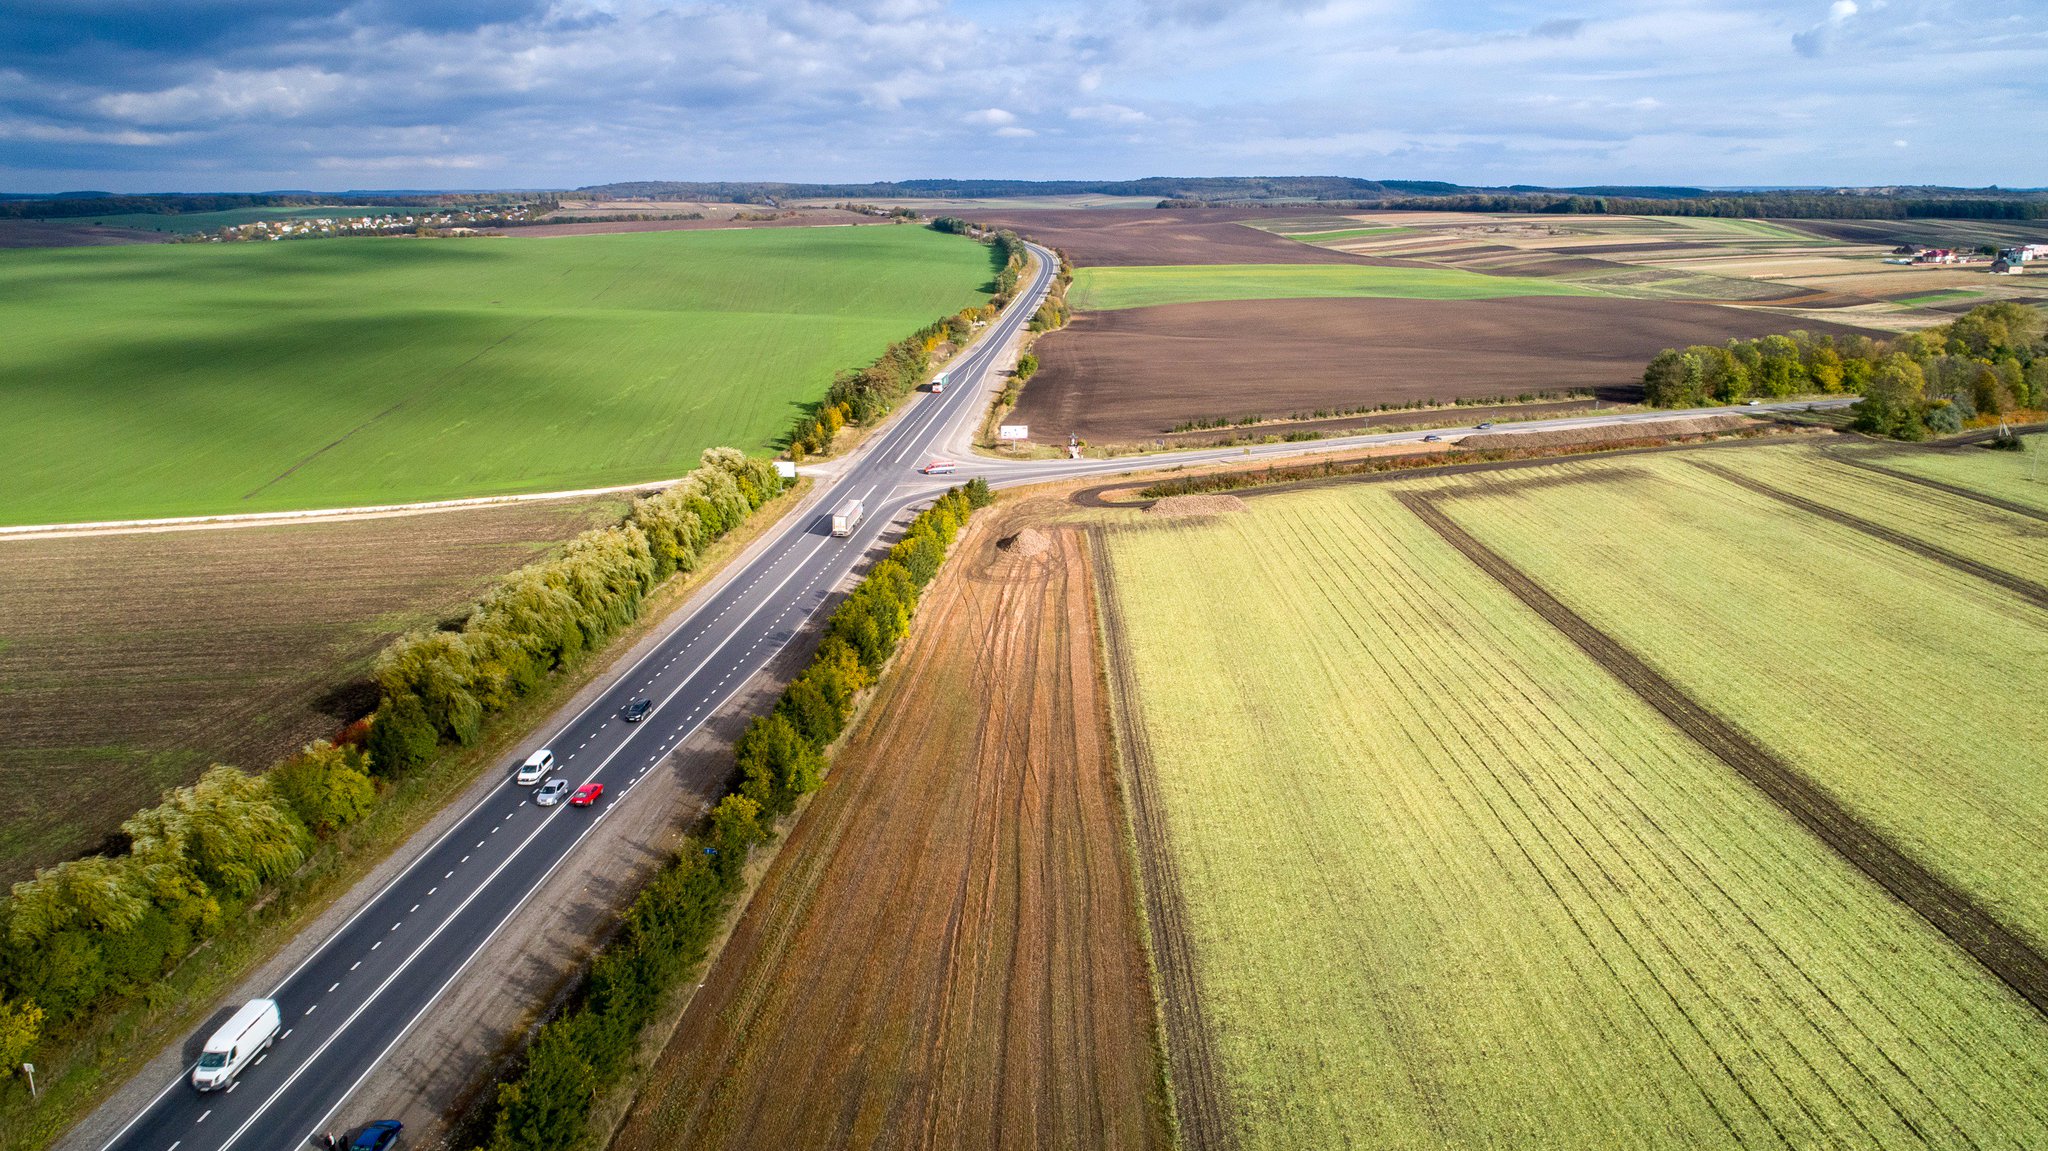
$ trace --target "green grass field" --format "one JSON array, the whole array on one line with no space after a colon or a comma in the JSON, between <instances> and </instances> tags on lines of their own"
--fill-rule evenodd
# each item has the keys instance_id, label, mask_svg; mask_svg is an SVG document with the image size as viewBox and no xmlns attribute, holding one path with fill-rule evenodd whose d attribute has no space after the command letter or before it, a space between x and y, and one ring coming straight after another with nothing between
<instances>
[{"instance_id":1,"label":"green grass field","mask_svg":"<svg viewBox=\"0 0 2048 1151\"><path fill-rule=\"evenodd\" d=\"M1128 653L1188 911L1203 999L1246 1148L2025 1146L2048 1126L2048 1024L1971 960L1667 722L1398 504L1388 484L1258 498L1245 514L1111 531L1107 549L1127 628L1111 640ZM1922 826L1955 837L1993 835L2001 849L2038 836L2040 782L2017 775L2030 747L2048 746L2042 720L1926 687L2008 679L2043 666L2044 620L1817 526L1792 524L1670 457L1621 485L1525 487L1547 470L1461 478L1447 512L1602 624L1671 659L1724 713L1806 768L1817 745L1854 737L1863 780L1934 805ZM1880 615L1883 634L1865 643L1816 586L1867 609L1873 596L1920 618ZM2006 872L2039 875L2039 844ZM1995 853L1957 844L1946 858Z\"/></svg>"},{"instance_id":2,"label":"green grass field","mask_svg":"<svg viewBox=\"0 0 2048 1151\"><path fill-rule=\"evenodd\" d=\"M178 214L168 213L120 213L78 218L79 221L109 226L178 233L210 232L225 227L263 221L329 217L344 217L421 211L418 206L347 205L327 205L304 207L261 207Z\"/></svg>"},{"instance_id":3,"label":"green grass field","mask_svg":"<svg viewBox=\"0 0 2048 1151\"><path fill-rule=\"evenodd\" d=\"M871 227L650 233L538 239L347 239L261 244L0 251L0 450L9 458L10 481L0 489L0 523L18 523L243 512L581 488L673 477L687 472L707 445L767 449L839 370L867 363L889 342L982 298L991 274L985 247L924 229Z\"/></svg>"},{"instance_id":4,"label":"green grass field","mask_svg":"<svg viewBox=\"0 0 2048 1151\"><path fill-rule=\"evenodd\" d=\"M1491 276L1451 269L1301 264L1106 267L1078 268L1068 297L1078 311L1097 311L1203 301L1347 297L1468 300L1533 296L1593 295L1597 294L1562 282L1534 278Z\"/></svg>"},{"instance_id":5,"label":"green grass field","mask_svg":"<svg viewBox=\"0 0 2048 1151\"><path fill-rule=\"evenodd\" d=\"M1414 229L1399 227L1362 227L1319 232L1288 234L1288 238L1311 244L1319 244L1366 237L1407 234L1412 233Z\"/></svg>"}]
</instances>

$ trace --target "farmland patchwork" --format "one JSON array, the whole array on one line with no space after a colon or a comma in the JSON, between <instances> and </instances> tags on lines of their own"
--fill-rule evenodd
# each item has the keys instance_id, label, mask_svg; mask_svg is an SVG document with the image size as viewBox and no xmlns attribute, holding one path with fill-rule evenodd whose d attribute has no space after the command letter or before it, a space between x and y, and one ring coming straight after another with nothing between
<instances>
[{"instance_id":1,"label":"farmland patchwork","mask_svg":"<svg viewBox=\"0 0 2048 1151\"><path fill-rule=\"evenodd\" d=\"M1246 1147L1463 1146L2024 1145L2047 1126L2048 1020L2026 997L2048 926L2040 885L2048 807L2039 758L2048 730L2021 684L2048 659L2048 615L2017 590L1931 552L2024 578L2041 569L2037 523L1989 503L1848 467L1805 448L1745 449L1531 468L1446 482L1417 479L1255 499L1243 516L1107 530L1118 626L1111 638L1134 706L1140 777L1156 791L1165 829L1144 848L1173 860L1206 1036L1221 1061L1235 1135ZM1889 852L1941 907L1878 883L1854 844ZM1781 807L1795 791L1838 818L1828 827ZM1912 525L1899 540L1872 536L1844 519ZM1757 487L1799 491L1814 507L1778 500Z\"/></svg>"}]
</instances>

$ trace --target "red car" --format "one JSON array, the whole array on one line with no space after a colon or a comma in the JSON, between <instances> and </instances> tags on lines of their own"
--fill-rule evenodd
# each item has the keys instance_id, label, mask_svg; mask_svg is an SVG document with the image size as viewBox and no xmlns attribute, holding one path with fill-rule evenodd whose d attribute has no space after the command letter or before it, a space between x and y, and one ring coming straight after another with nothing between
<instances>
[{"instance_id":1,"label":"red car","mask_svg":"<svg viewBox=\"0 0 2048 1151\"><path fill-rule=\"evenodd\" d=\"M604 794L604 784L592 782L584 785L577 789L568 802L573 806L591 806Z\"/></svg>"}]
</instances>

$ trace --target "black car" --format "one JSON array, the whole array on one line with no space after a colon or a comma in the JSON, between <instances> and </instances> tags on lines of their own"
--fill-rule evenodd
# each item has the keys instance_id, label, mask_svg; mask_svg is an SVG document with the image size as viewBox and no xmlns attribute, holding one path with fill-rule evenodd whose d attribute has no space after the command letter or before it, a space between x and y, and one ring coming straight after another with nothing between
<instances>
[{"instance_id":1,"label":"black car","mask_svg":"<svg viewBox=\"0 0 2048 1151\"><path fill-rule=\"evenodd\" d=\"M1481 430L1491 429L1494 425L1490 420L1476 424L1476 429Z\"/></svg>"},{"instance_id":2,"label":"black car","mask_svg":"<svg viewBox=\"0 0 2048 1151\"><path fill-rule=\"evenodd\" d=\"M623 718L628 722L638 722L644 719L653 709L653 703L651 699L640 699L629 705L623 712Z\"/></svg>"}]
</instances>

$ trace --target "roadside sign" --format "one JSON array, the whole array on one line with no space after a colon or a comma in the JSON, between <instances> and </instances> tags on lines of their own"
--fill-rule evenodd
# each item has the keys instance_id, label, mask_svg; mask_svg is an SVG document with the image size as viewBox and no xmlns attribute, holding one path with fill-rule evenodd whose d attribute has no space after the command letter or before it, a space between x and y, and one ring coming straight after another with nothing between
<instances>
[{"instance_id":1,"label":"roadside sign","mask_svg":"<svg viewBox=\"0 0 2048 1151\"><path fill-rule=\"evenodd\" d=\"M796 464L792 461L778 460L773 463L779 477L785 480L796 478Z\"/></svg>"},{"instance_id":2,"label":"roadside sign","mask_svg":"<svg viewBox=\"0 0 2048 1151\"><path fill-rule=\"evenodd\" d=\"M1028 425L1000 425L998 431L998 439L1005 441L1021 441L1028 440L1029 436Z\"/></svg>"}]
</instances>

